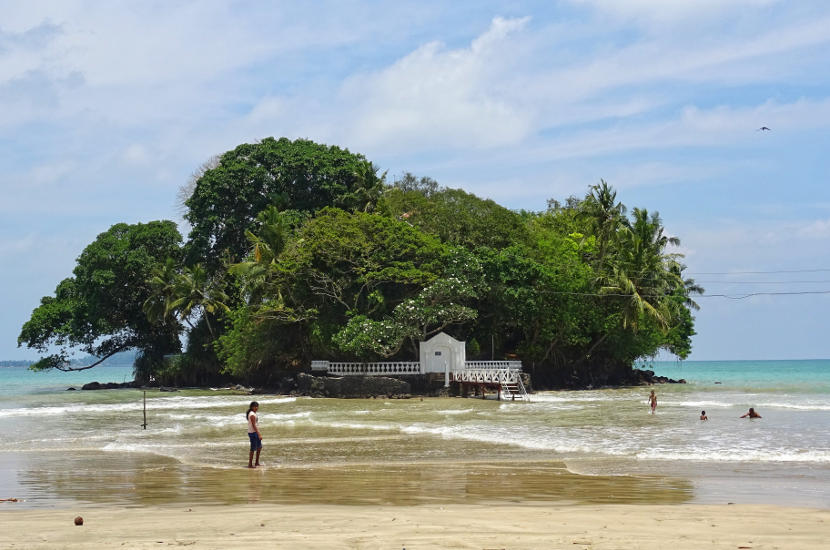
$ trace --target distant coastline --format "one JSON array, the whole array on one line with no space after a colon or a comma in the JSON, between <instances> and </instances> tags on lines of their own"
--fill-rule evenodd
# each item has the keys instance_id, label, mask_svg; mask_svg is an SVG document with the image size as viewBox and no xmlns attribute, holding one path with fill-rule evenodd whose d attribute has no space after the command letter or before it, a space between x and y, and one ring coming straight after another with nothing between
<instances>
[{"instance_id":1,"label":"distant coastline","mask_svg":"<svg viewBox=\"0 0 830 550\"><path fill-rule=\"evenodd\" d=\"M31 360L0 360L0 367L27 367L35 362Z\"/></svg>"},{"instance_id":2,"label":"distant coastline","mask_svg":"<svg viewBox=\"0 0 830 550\"><path fill-rule=\"evenodd\" d=\"M136 352L132 351L127 351L113 355L97 366L118 367L132 367L135 361ZM37 359L22 359L20 360L0 360L0 368L5 367L27 367L35 363ZM73 359L69 361L70 366L81 367L89 365L98 360L96 357L88 355L83 357Z\"/></svg>"}]
</instances>

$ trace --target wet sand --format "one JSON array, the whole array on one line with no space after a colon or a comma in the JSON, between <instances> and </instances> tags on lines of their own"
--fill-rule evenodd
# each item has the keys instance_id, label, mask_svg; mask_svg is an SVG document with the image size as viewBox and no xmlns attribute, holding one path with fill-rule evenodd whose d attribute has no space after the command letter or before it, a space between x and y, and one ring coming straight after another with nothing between
<instances>
[{"instance_id":1,"label":"wet sand","mask_svg":"<svg viewBox=\"0 0 830 550\"><path fill-rule=\"evenodd\" d=\"M398 464L354 464L312 468L278 467L219 469L187 466L175 461L149 456L103 464L92 457L76 455L59 467L56 456L37 462L36 468L17 470L18 487L27 490L28 499L19 503L0 502L0 548L41 550L68 549L187 547L197 549L289 548L420 549L428 548L491 549L553 548L584 549L640 548L649 549L751 548L822 549L830 536L830 510L753 505L692 505L693 487L682 479L658 476L583 476L568 472L561 463L548 461L513 461ZM83 526L75 526L73 520L78 514L84 518ZM88 468L91 460L102 467L98 470Z\"/></svg>"},{"instance_id":2,"label":"wet sand","mask_svg":"<svg viewBox=\"0 0 830 550\"><path fill-rule=\"evenodd\" d=\"M84 525L75 527L73 520L78 512L73 509L1 511L0 548L35 550L121 548L141 549L174 547L237 550L252 548L401 549L420 550L428 548L489 549L618 549L622 548L690 550L709 549L824 549L830 534L830 511L750 505L570 505L466 504L402 506L364 505L320 505L244 504L208 507L152 507L130 508L97 506L83 510Z\"/></svg>"},{"instance_id":3,"label":"wet sand","mask_svg":"<svg viewBox=\"0 0 830 550\"><path fill-rule=\"evenodd\" d=\"M4 496L21 498L20 508L177 505L200 506L258 503L295 505L318 504L411 506L425 504L506 504L536 502L594 504L677 504L689 502L693 497L693 486L685 479L662 476L585 476L569 472L563 463L555 461L473 461L398 463L354 463L303 468L268 465L252 470L240 466L233 468L214 468L190 466L171 459L147 454L107 455L102 458L101 453L79 453L63 456L52 454L39 457L25 466L17 463L7 464L15 455L0 454L0 465L15 466L2 470L15 476L0 483Z\"/></svg>"},{"instance_id":4,"label":"wet sand","mask_svg":"<svg viewBox=\"0 0 830 550\"><path fill-rule=\"evenodd\" d=\"M274 400L263 469L244 469L247 453L238 439L238 407L220 398L185 397L158 400L153 432L137 429L132 410L116 404L74 406L70 415L56 408L48 423L36 415L24 415L6 425L18 443L0 452L0 498L18 497L21 502L0 502L0 548L58 549L191 547L196 548L476 548L673 548L823 548L830 535L830 513L823 492L814 509L784 505L815 506L810 501L782 502L772 484L781 470L746 474L747 484L734 483L735 467L718 467L717 491L701 492L699 479L685 475L686 469L644 467L632 473L624 468L569 468L548 449L532 449L501 442L501 433L526 432L527 409L442 400L408 403ZM444 436L444 429L461 429L464 423L484 437L484 441ZM33 420L50 431L34 444L25 437ZM101 414L114 418L114 431L100 432ZM86 518L82 528L72 525L76 514ZM555 417L567 425L569 409ZM750 497L766 499L756 505L745 500Z\"/></svg>"}]
</instances>

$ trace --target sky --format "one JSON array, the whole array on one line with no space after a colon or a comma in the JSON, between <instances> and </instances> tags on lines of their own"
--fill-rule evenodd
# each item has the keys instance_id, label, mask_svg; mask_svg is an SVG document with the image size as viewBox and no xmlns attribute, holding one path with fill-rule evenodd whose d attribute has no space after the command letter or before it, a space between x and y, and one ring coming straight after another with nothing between
<instances>
[{"instance_id":1,"label":"sky","mask_svg":"<svg viewBox=\"0 0 830 550\"><path fill-rule=\"evenodd\" d=\"M82 249L114 223L174 219L186 236L177 192L205 161L238 145L271 136L309 139L361 153L393 178L406 171L491 199L511 209L544 210L547 200L581 196L603 177L626 206L658 211L669 234L679 237L687 273L707 290L699 301L691 360L830 358L830 5L822 0L639 0L319 2L197 1L0 1L0 359L35 359L36 352L17 347L17 335L33 309L71 272Z\"/></svg>"}]
</instances>

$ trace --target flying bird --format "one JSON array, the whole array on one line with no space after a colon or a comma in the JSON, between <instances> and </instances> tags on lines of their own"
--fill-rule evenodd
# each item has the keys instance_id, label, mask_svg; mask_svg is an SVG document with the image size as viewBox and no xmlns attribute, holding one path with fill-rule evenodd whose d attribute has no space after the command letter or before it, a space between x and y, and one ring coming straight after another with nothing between
<instances>
[{"instance_id":1,"label":"flying bird","mask_svg":"<svg viewBox=\"0 0 830 550\"><path fill-rule=\"evenodd\" d=\"M771 129L769 127L763 126L757 129L759 130L756 131L770 131Z\"/></svg>"}]
</instances>

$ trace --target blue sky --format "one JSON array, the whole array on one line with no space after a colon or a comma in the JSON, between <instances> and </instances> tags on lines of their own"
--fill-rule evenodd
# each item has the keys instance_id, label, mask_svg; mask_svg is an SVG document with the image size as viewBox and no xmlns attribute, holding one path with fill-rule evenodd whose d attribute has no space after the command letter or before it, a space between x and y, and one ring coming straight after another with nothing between
<instances>
[{"instance_id":1,"label":"blue sky","mask_svg":"<svg viewBox=\"0 0 830 550\"><path fill-rule=\"evenodd\" d=\"M34 352L16 348L16 336L41 296L51 294L86 244L115 223L181 218L176 193L203 162L239 144L271 136L302 137L359 151L392 176L408 171L487 197L511 208L544 209L547 199L581 195L603 177L627 206L659 211L669 232L679 237L688 270L711 294L830 291L830 7L824 1L732 0L590 0L475 2L260 2L0 2L0 342L0 359L33 358ZM830 294L787 294L744 298L701 297L692 360L830 358Z\"/></svg>"}]
</instances>

